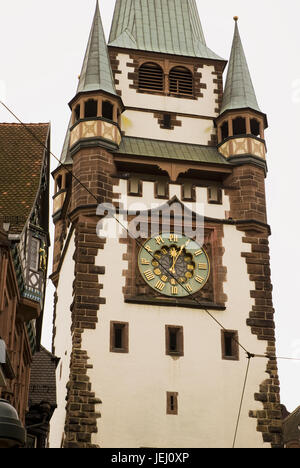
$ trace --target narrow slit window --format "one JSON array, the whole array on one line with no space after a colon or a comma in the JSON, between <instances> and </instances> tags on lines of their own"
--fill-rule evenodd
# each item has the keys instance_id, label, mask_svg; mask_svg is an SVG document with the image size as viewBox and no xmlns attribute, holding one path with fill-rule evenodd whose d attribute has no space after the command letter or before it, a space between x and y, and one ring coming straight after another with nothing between
<instances>
[{"instance_id":1,"label":"narrow slit window","mask_svg":"<svg viewBox=\"0 0 300 468\"><path fill-rule=\"evenodd\" d=\"M175 356L183 356L184 354L183 331L183 327L166 325L166 355Z\"/></svg>"},{"instance_id":2,"label":"narrow slit window","mask_svg":"<svg viewBox=\"0 0 300 468\"><path fill-rule=\"evenodd\" d=\"M117 322L111 322L110 337L110 350L111 352L120 353L129 353L128 338L129 323Z\"/></svg>"},{"instance_id":3,"label":"narrow slit window","mask_svg":"<svg viewBox=\"0 0 300 468\"><path fill-rule=\"evenodd\" d=\"M238 336L238 332L236 331L227 331L222 330L221 332L222 336L222 359L227 360L239 360L239 353Z\"/></svg>"},{"instance_id":4,"label":"narrow slit window","mask_svg":"<svg viewBox=\"0 0 300 468\"><path fill-rule=\"evenodd\" d=\"M166 129L170 129L172 128L171 123L171 114L164 114L163 117L163 128Z\"/></svg>"},{"instance_id":5,"label":"narrow slit window","mask_svg":"<svg viewBox=\"0 0 300 468\"><path fill-rule=\"evenodd\" d=\"M178 393L176 392L167 392L167 415L178 415Z\"/></svg>"}]
</instances>

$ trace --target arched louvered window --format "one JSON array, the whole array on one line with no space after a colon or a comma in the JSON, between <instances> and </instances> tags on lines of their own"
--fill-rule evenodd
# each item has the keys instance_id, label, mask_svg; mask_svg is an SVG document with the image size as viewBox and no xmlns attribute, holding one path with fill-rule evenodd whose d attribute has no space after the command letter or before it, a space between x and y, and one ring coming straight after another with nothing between
<instances>
[{"instance_id":1,"label":"arched louvered window","mask_svg":"<svg viewBox=\"0 0 300 468\"><path fill-rule=\"evenodd\" d=\"M149 63L149 62L142 65L139 70L139 88L147 90L162 91L164 90L164 76L162 68L158 65L154 63Z\"/></svg>"},{"instance_id":2,"label":"arched louvered window","mask_svg":"<svg viewBox=\"0 0 300 468\"><path fill-rule=\"evenodd\" d=\"M183 67L176 67L171 70L169 75L170 89L170 93L193 95L193 76L191 72L187 69Z\"/></svg>"}]
</instances>

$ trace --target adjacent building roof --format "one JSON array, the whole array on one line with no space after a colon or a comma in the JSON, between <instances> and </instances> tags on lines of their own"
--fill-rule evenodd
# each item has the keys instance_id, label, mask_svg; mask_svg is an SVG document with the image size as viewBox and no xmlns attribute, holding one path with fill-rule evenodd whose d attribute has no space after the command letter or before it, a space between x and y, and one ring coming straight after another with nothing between
<instances>
[{"instance_id":1,"label":"adjacent building roof","mask_svg":"<svg viewBox=\"0 0 300 468\"><path fill-rule=\"evenodd\" d=\"M33 405L38 405L45 401L55 408L56 404L56 369L59 359L43 347L41 347L41 351L34 355L31 370L29 393L29 407Z\"/></svg>"},{"instance_id":2,"label":"adjacent building roof","mask_svg":"<svg viewBox=\"0 0 300 468\"><path fill-rule=\"evenodd\" d=\"M117 96L115 85L108 54L107 46L102 23L99 9L98 0L97 2L96 9L86 52L78 86L77 92L97 91L101 90Z\"/></svg>"},{"instance_id":3,"label":"adjacent building roof","mask_svg":"<svg viewBox=\"0 0 300 468\"><path fill-rule=\"evenodd\" d=\"M261 112L258 104L245 55L237 23L237 17L234 18L236 22L234 35L230 59L228 69L226 83L224 91L223 101L221 110L221 114L228 110L248 108Z\"/></svg>"},{"instance_id":4,"label":"adjacent building roof","mask_svg":"<svg viewBox=\"0 0 300 468\"><path fill-rule=\"evenodd\" d=\"M195 0L117 0L116 2L109 42L109 46L176 55L186 56L219 60L223 60L207 47L203 32L197 7Z\"/></svg>"},{"instance_id":5,"label":"adjacent building roof","mask_svg":"<svg viewBox=\"0 0 300 468\"><path fill-rule=\"evenodd\" d=\"M45 149L43 145L47 145L48 138L50 127L50 123L29 124L25 124L28 130L21 124L3 123L0 126L0 223L6 222L10 222L10 233L21 233L34 205L40 185L41 172L44 159ZM38 138L36 140L31 133L32 133Z\"/></svg>"},{"instance_id":6,"label":"adjacent building roof","mask_svg":"<svg viewBox=\"0 0 300 468\"><path fill-rule=\"evenodd\" d=\"M119 150L115 151L116 154L130 155L135 156L141 156L145 158L149 157L154 158L185 161L229 165L225 158L217 151L216 147L205 146L156 140L152 140L144 138L128 137L124 136L120 145Z\"/></svg>"}]
</instances>

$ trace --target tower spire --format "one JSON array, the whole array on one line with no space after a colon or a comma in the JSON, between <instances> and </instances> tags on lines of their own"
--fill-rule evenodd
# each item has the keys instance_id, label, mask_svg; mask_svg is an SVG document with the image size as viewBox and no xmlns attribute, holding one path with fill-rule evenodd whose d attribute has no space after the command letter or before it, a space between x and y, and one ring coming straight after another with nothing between
<instances>
[{"instance_id":1,"label":"tower spire","mask_svg":"<svg viewBox=\"0 0 300 468\"><path fill-rule=\"evenodd\" d=\"M238 17L234 16L235 25L235 29L229 65L221 110L221 114L228 110L249 108L255 111L261 112L257 100L250 74L240 35L238 25Z\"/></svg>"},{"instance_id":2,"label":"tower spire","mask_svg":"<svg viewBox=\"0 0 300 468\"><path fill-rule=\"evenodd\" d=\"M217 60L223 60L207 47L196 3L195 0L149 0L145 1L139 0L117 0L116 2L109 42L109 46L152 52L192 57L205 58Z\"/></svg>"},{"instance_id":3,"label":"tower spire","mask_svg":"<svg viewBox=\"0 0 300 468\"><path fill-rule=\"evenodd\" d=\"M99 2L97 0L95 13L86 52L81 73L80 75L77 93L82 92L96 91L101 90L117 96L107 48L107 46L104 32L99 7Z\"/></svg>"}]
</instances>

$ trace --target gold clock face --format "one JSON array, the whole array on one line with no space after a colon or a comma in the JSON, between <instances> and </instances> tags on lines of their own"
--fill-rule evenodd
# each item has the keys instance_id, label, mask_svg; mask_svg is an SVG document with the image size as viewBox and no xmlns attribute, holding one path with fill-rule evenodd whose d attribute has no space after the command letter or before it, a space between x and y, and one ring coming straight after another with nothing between
<instances>
[{"instance_id":1,"label":"gold clock face","mask_svg":"<svg viewBox=\"0 0 300 468\"><path fill-rule=\"evenodd\" d=\"M203 288L209 279L210 271L210 264L208 256L205 250L196 242L186 236L170 233L163 233L145 242L139 253L138 262L141 275L147 284L163 295L170 297L185 297L194 294Z\"/></svg>"}]
</instances>

